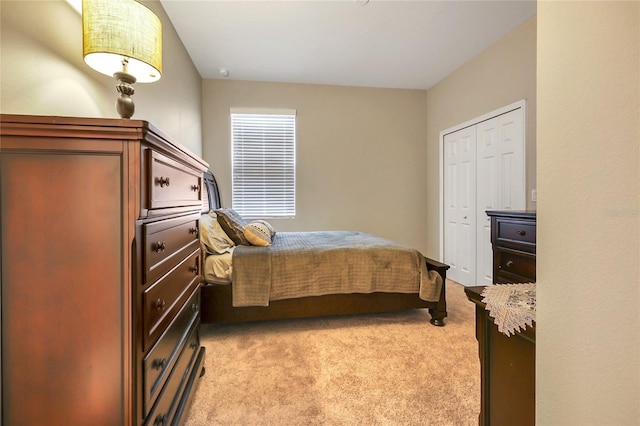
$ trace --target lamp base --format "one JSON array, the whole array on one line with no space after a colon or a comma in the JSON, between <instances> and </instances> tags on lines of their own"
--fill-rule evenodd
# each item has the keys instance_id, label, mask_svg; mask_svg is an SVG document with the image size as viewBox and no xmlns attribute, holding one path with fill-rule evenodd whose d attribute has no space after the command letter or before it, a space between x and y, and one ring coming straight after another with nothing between
<instances>
[{"instance_id":1,"label":"lamp base","mask_svg":"<svg viewBox=\"0 0 640 426\"><path fill-rule=\"evenodd\" d=\"M116 72L113 76L119 82L115 85L119 95L116 101L116 110L121 118L129 119L133 116L135 109L134 103L131 97L134 93L134 89L132 85L136 82L136 77L125 72Z\"/></svg>"}]
</instances>

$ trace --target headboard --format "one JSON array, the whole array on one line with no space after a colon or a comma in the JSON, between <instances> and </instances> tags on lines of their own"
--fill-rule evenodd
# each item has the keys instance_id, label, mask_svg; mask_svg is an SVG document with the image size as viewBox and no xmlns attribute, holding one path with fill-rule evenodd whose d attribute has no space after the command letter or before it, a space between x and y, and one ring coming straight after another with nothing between
<instances>
[{"instance_id":1,"label":"headboard","mask_svg":"<svg viewBox=\"0 0 640 426\"><path fill-rule=\"evenodd\" d=\"M203 199L203 213L220 208L221 207L220 196L216 180L212 173L209 171L205 171L203 174L204 188L203 186L204 191L202 195Z\"/></svg>"}]
</instances>

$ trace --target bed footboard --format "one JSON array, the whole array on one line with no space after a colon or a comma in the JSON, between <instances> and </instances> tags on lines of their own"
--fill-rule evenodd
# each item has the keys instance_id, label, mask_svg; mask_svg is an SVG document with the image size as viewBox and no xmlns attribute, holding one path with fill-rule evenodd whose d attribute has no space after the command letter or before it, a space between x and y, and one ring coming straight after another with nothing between
<instances>
[{"instance_id":1,"label":"bed footboard","mask_svg":"<svg viewBox=\"0 0 640 426\"><path fill-rule=\"evenodd\" d=\"M400 311L410 309L428 308L431 318L430 323L436 326L444 326L444 317L447 317L445 290L446 272L449 266L430 259L426 259L428 270L436 270L443 279L443 288L438 302L428 302L418 298L418 294L386 293L358 294L339 294L272 301L268 307L232 307L232 285L203 285L201 295L201 323L230 323L324 316L366 313Z\"/></svg>"}]
</instances>

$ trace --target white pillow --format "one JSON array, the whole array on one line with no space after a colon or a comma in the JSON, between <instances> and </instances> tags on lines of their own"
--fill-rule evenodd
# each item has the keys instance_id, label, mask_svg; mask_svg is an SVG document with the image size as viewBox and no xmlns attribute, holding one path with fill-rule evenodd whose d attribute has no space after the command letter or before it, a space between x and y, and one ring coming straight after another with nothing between
<instances>
[{"instance_id":1,"label":"white pillow","mask_svg":"<svg viewBox=\"0 0 640 426\"><path fill-rule=\"evenodd\" d=\"M218 222L215 213L211 212L210 213L201 215L199 223L200 233L200 239L207 252L211 254L221 254L231 252L231 248L235 246L234 241L227 235Z\"/></svg>"}]
</instances>

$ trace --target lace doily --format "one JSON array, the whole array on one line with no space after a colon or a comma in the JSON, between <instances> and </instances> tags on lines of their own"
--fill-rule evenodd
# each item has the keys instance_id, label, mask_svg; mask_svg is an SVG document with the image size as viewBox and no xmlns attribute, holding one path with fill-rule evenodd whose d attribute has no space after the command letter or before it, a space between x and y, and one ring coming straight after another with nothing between
<instances>
[{"instance_id":1,"label":"lace doily","mask_svg":"<svg viewBox=\"0 0 640 426\"><path fill-rule=\"evenodd\" d=\"M525 330L527 325L532 326L535 321L536 307L536 288L535 283L525 283L523 284L498 284L485 287L482 293L482 300L486 305L486 309L493 318L500 332L509 336Z\"/></svg>"}]
</instances>

